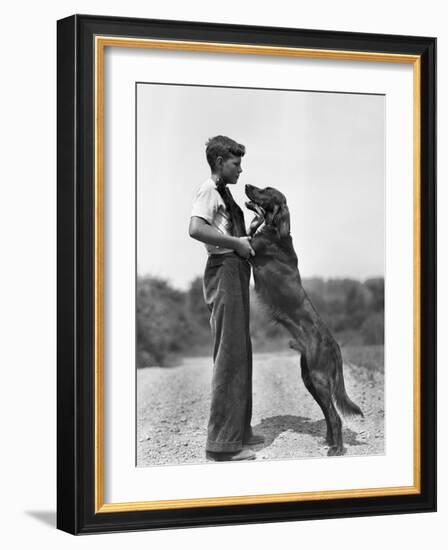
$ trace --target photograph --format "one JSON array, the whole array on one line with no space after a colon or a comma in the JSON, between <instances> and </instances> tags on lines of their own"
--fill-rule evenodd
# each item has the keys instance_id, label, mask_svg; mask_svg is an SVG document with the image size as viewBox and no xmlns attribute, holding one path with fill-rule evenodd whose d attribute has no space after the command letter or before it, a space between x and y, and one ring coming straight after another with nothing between
<instances>
[{"instance_id":1,"label":"photograph","mask_svg":"<svg viewBox=\"0 0 448 550\"><path fill-rule=\"evenodd\" d=\"M139 468L248 461L337 460L339 456L369 456L386 454L384 290L385 286L385 119L386 99L385 94L182 84L180 82L135 82L135 201L136 221L135 312L136 432L135 465Z\"/></svg>"}]
</instances>

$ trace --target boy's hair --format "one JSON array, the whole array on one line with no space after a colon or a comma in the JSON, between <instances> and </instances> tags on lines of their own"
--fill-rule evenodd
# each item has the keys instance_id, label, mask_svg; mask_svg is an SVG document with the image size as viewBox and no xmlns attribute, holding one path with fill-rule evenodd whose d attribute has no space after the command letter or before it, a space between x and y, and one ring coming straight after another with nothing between
<instances>
[{"instance_id":1,"label":"boy's hair","mask_svg":"<svg viewBox=\"0 0 448 550\"><path fill-rule=\"evenodd\" d=\"M214 170L217 158L221 156L225 161L232 155L242 157L245 153L245 146L226 136L218 135L208 140L206 144L206 155L208 163L213 171Z\"/></svg>"}]
</instances>

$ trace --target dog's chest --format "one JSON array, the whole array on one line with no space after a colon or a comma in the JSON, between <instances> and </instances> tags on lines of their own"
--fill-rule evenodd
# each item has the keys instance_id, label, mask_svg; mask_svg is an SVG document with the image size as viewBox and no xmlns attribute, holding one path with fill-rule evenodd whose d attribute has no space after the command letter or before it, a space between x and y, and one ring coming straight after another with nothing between
<instances>
[{"instance_id":1,"label":"dog's chest","mask_svg":"<svg viewBox=\"0 0 448 550\"><path fill-rule=\"evenodd\" d=\"M297 265L297 257L294 250L288 241L285 246L279 246L278 243L270 241L265 238L257 243L258 239L254 239L253 243L256 254L251 260L256 291L264 302L275 307L293 305L296 300L301 300L303 290L301 286L301 280Z\"/></svg>"}]
</instances>

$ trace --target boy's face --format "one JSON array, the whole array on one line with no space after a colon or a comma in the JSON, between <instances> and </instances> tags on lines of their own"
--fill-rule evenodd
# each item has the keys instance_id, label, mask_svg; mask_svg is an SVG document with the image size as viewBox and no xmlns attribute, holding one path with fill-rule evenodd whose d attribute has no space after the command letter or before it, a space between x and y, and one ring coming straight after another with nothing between
<instances>
[{"instance_id":1,"label":"boy's face","mask_svg":"<svg viewBox=\"0 0 448 550\"><path fill-rule=\"evenodd\" d=\"M221 179L227 184L236 184L238 180L239 176L242 171L241 164L241 156L232 155L224 161L220 156L217 162L217 172Z\"/></svg>"}]
</instances>

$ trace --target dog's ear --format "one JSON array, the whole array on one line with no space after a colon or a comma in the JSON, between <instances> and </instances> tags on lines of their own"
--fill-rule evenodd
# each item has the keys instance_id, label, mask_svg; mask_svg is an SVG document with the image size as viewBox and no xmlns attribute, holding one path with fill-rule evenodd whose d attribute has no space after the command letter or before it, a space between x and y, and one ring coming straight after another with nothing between
<instances>
[{"instance_id":1,"label":"dog's ear","mask_svg":"<svg viewBox=\"0 0 448 550\"><path fill-rule=\"evenodd\" d=\"M286 204L280 205L276 205L273 214L271 222L277 229L281 238L288 236L290 232L290 217L289 210Z\"/></svg>"},{"instance_id":2,"label":"dog's ear","mask_svg":"<svg viewBox=\"0 0 448 550\"><path fill-rule=\"evenodd\" d=\"M266 225L272 225L276 226L276 220L278 213L280 209L281 208L279 204L274 204L274 207L272 211L267 211L265 221Z\"/></svg>"}]
</instances>

